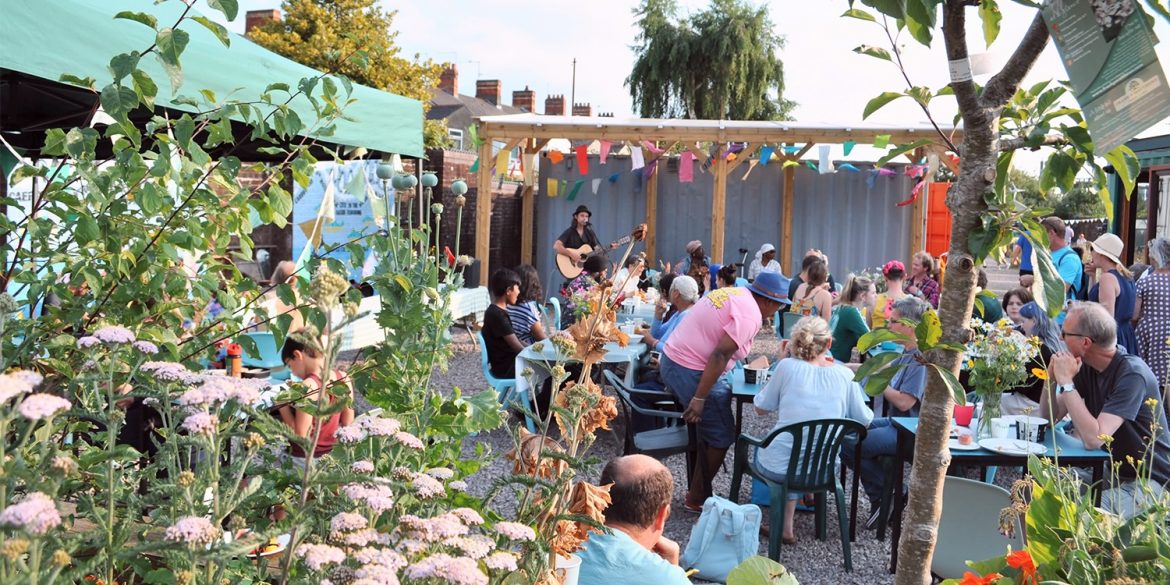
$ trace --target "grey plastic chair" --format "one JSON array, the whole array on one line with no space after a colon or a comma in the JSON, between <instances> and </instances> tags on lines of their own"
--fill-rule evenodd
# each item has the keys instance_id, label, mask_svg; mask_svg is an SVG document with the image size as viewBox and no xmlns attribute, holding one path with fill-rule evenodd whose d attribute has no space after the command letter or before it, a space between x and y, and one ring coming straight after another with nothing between
<instances>
[{"instance_id":1,"label":"grey plastic chair","mask_svg":"<svg viewBox=\"0 0 1170 585\"><path fill-rule=\"evenodd\" d=\"M633 400L633 395L637 394L659 403L674 400L672 394L628 388L611 370L605 370L604 375L607 384L612 387L617 394L626 418L624 436L623 455L636 454L645 454L659 459L682 452L687 455L688 485L693 467L694 446L691 429L683 420L681 411L673 410L650 409L640 405ZM664 427L635 433L632 428L632 413L665 419L666 423Z\"/></svg>"},{"instance_id":2,"label":"grey plastic chair","mask_svg":"<svg viewBox=\"0 0 1170 585\"><path fill-rule=\"evenodd\" d=\"M942 579L959 578L970 569L965 562L969 560L981 560L1003 555L1009 545L1015 550L1023 549L1023 530L1017 521L1013 537L1009 538L999 533L999 519L1001 510L1010 505L1010 496L1006 490L998 486L974 480L949 476L944 479L943 506L931 568L933 574Z\"/></svg>"}]
</instances>

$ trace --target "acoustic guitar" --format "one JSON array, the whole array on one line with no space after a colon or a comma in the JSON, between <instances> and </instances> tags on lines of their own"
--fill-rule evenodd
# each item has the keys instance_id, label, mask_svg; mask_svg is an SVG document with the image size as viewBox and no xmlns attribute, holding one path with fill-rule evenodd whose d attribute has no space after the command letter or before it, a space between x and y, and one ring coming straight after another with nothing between
<instances>
[{"instance_id":1,"label":"acoustic guitar","mask_svg":"<svg viewBox=\"0 0 1170 585\"><path fill-rule=\"evenodd\" d=\"M586 244L574 249L567 248L572 257L577 257L576 262L569 256L562 254L555 254L555 261L558 269L564 278L571 280L581 274L585 260L594 255L604 255L606 250L594 250L590 245ZM634 229L631 234L625 236L611 243L610 248L627 244L633 239L641 240L645 238L646 224L641 224Z\"/></svg>"}]
</instances>

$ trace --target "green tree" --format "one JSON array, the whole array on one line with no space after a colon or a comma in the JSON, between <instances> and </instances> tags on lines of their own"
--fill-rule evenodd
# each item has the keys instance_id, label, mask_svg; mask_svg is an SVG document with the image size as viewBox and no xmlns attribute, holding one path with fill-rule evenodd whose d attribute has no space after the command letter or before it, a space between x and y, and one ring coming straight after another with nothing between
<instances>
[{"instance_id":1,"label":"green tree","mask_svg":"<svg viewBox=\"0 0 1170 585\"><path fill-rule=\"evenodd\" d=\"M754 7L744 0L713 0L708 8L680 21L675 0L644 0L635 11L640 31L635 49L637 57L626 83L636 108L642 117L682 117L695 119L786 120L795 103L783 98L784 83L783 66L778 54L784 45L783 37L776 34L766 6Z\"/></svg>"},{"instance_id":2,"label":"green tree","mask_svg":"<svg viewBox=\"0 0 1170 585\"><path fill-rule=\"evenodd\" d=\"M430 106L430 90L437 86L442 67L429 60L421 60L417 53L413 59L404 58L395 42L398 33L393 31L393 21L397 11L386 11L376 6L375 0L285 0L282 4L283 20L270 22L249 32L251 40L277 53L310 67L343 75L359 83L421 101L426 112ZM444 147L448 142L445 122L427 120L424 129L424 142L427 147Z\"/></svg>"},{"instance_id":3,"label":"green tree","mask_svg":"<svg viewBox=\"0 0 1170 585\"><path fill-rule=\"evenodd\" d=\"M1055 214L1063 218L1094 218L1106 216L1106 210L1096 191L1095 186L1091 181L1080 180L1076 182L1073 189L1058 199L1053 206Z\"/></svg>"}]
</instances>

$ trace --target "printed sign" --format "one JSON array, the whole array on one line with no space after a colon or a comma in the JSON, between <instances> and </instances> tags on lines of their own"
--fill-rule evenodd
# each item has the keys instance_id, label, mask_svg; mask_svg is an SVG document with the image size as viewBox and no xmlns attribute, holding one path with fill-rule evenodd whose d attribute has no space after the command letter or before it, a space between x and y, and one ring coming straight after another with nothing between
<instances>
[{"instance_id":1,"label":"printed sign","mask_svg":"<svg viewBox=\"0 0 1170 585\"><path fill-rule=\"evenodd\" d=\"M348 242L376 233L386 214L381 182L376 175L377 161L353 161L341 165L331 162L318 163L306 189L294 184L293 199L293 237L292 258L298 259L311 238L318 241L323 251L339 246L327 255L346 261L349 257L344 245ZM333 202L332 209L321 209L330 182ZM371 191L378 196L377 201L371 201ZM325 216L321 221L317 220L319 214ZM354 277L360 279L360 273L355 272Z\"/></svg>"}]
</instances>

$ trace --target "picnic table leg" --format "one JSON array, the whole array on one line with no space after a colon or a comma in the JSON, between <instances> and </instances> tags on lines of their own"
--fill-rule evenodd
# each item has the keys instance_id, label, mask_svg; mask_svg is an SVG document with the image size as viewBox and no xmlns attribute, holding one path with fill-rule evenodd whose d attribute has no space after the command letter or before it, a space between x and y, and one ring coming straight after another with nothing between
<instances>
[{"instance_id":1,"label":"picnic table leg","mask_svg":"<svg viewBox=\"0 0 1170 585\"><path fill-rule=\"evenodd\" d=\"M896 573L897 565L897 556L902 526L903 494L903 474L905 442L903 429L897 428L897 433L894 478L893 512L890 518L891 524L890 562L889 571L892 574Z\"/></svg>"},{"instance_id":2,"label":"picnic table leg","mask_svg":"<svg viewBox=\"0 0 1170 585\"><path fill-rule=\"evenodd\" d=\"M852 489L850 519L850 542L856 542L856 532L858 505L860 477L858 467L856 463L851 471L852 475ZM858 462L861 460L861 440L856 443L853 461Z\"/></svg>"},{"instance_id":3,"label":"picnic table leg","mask_svg":"<svg viewBox=\"0 0 1170 585\"><path fill-rule=\"evenodd\" d=\"M743 399L736 397L736 402L735 435L737 438L740 436L742 427L742 421Z\"/></svg>"}]
</instances>

